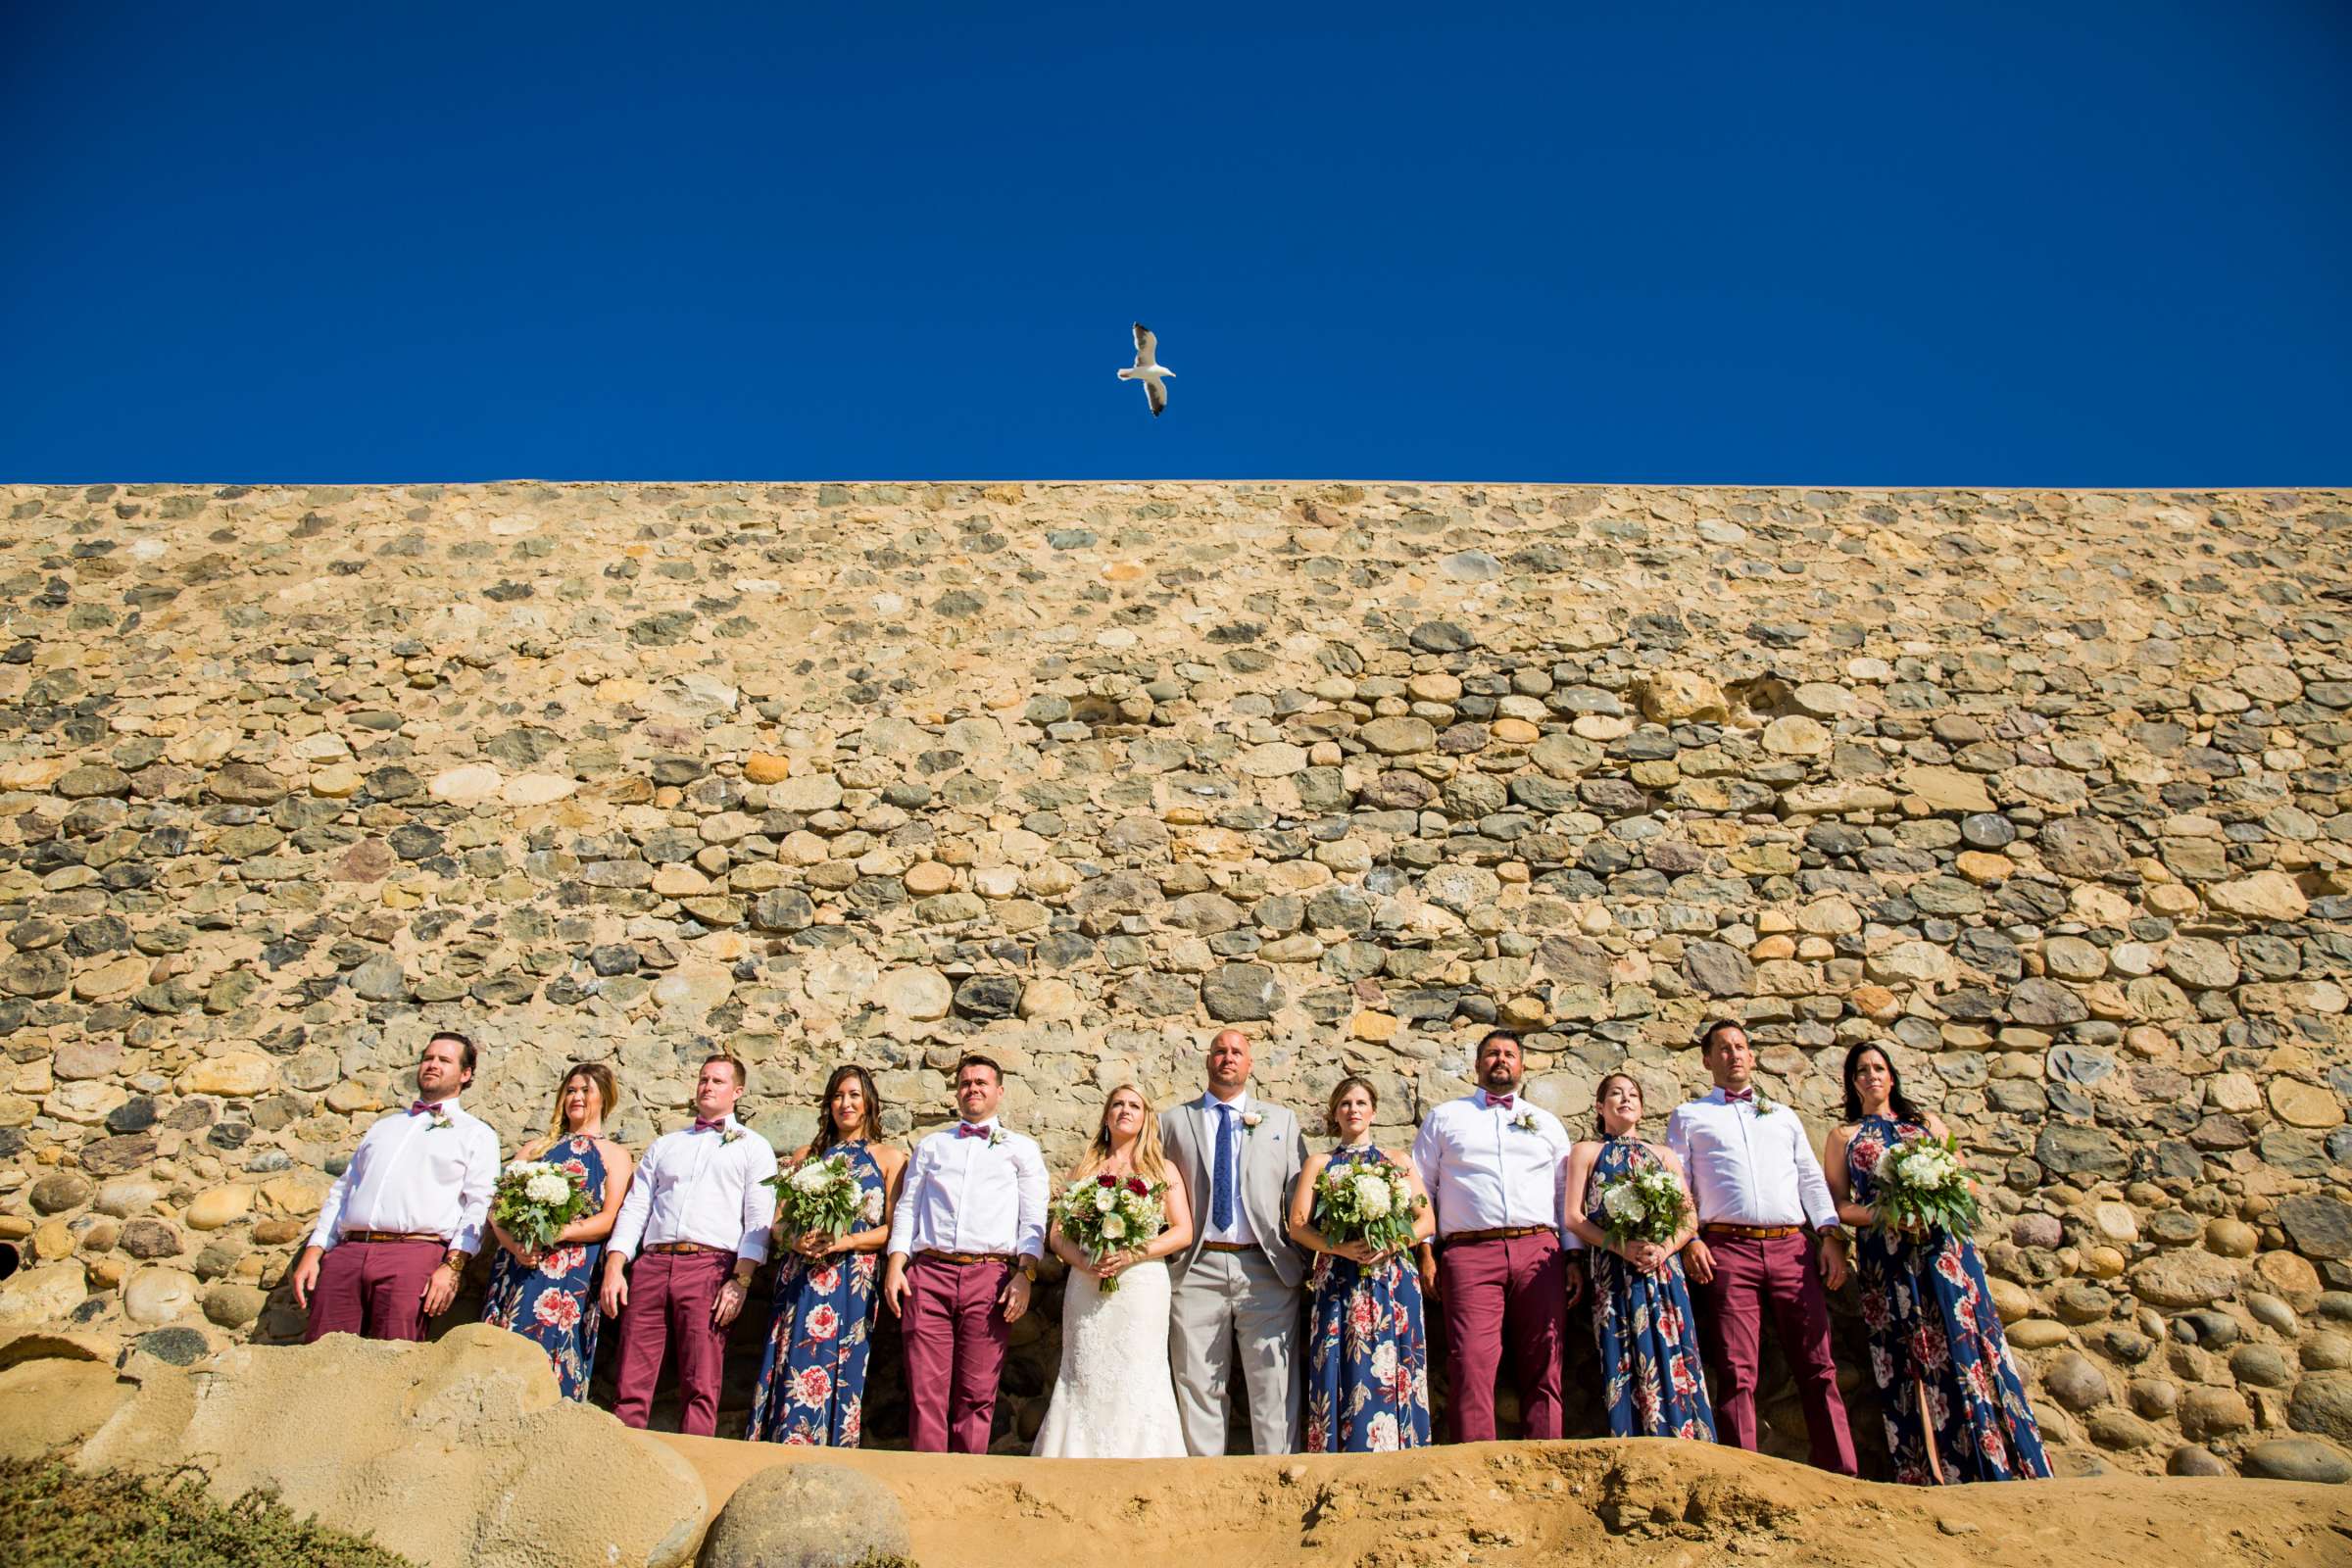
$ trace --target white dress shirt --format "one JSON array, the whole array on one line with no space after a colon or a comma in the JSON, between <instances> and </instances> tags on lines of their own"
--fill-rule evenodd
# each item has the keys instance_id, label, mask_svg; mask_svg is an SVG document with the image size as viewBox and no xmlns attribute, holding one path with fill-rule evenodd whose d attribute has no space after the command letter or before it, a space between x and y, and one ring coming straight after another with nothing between
<instances>
[{"instance_id":1,"label":"white dress shirt","mask_svg":"<svg viewBox=\"0 0 2352 1568\"><path fill-rule=\"evenodd\" d=\"M1245 1155L1250 1131L1243 1122L1250 1109L1247 1090L1230 1102L1222 1102L1211 1092L1204 1092L1199 1102L1209 1142L1204 1162L1209 1188L1198 1200L1196 1217L1204 1243L1226 1243L1249 1247L1255 1246L1257 1238L1242 1194ZM1228 1113L1232 1129L1235 1195L1232 1224L1220 1228L1209 1221L1213 1210L1215 1166L1221 1107Z\"/></svg>"},{"instance_id":2,"label":"white dress shirt","mask_svg":"<svg viewBox=\"0 0 2352 1568\"><path fill-rule=\"evenodd\" d=\"M691 1243L732 1250L740 1259L756 1262L766 1258L776 1196L764 1181L777 1172L777 1159L768 1142L728 1115L721 1129L699 1131L690 1126L658 1138L638 1163L609 1242L610 1253L630 1259L645 1246Z\"/></svg>"},{"instance_id":3,"label":"white dress shirt","mask_svg":"<svg viewBox=\"0 0 2352 1568\"><path fill-rule=\"evenodd\" d=\"M1572 1143L1558 1118L1520 1095L1506 1097L1508 1104L1481 1090L1436 1106L1426 1118L1412 1148L1412 1157L1432 1200L1438 1234L1540 1226L1560 1230L1565 1158Z\"/></svg>"},{"instance_id":4,"label":"white dress shirt","mask_svg":"<svg viewBox=\"0 0 2352 1568\"><path fill-rule=\"evenodd\" d=\"M1802 1122L1794 1110L1777 1102L1768 1114L1758 1114L1752 1102L1730 1102L1720 1087L1703 1098L1681 1105L1670 1115L1667 1145L1682 1162L1699 1223L1772 1227L1811 1223L1820 1230L1838 1225L1837 1206Z\"/></svg>"},{"instance_id":5,"label":"white dress shirt","mask_svg":"<svg viewBox=\"0 0 2352 1568\"><path fill-rule=\"evenodd\" d=\"M347 1168L334 1182L322 1205L310 1245L332 1250L345 1230L435 1234L451 1249L477 1252L501 1165L496 1133L451 1099L440 1102L438 1113L403 1109L379 1119L363 1138Z\"/></svg>"},{"instance_id":6,"label":"white dress shirt","mask_svg":"<svg viewBox=\"0 0 2352 1568\"><path fill-rule=\"evenodd\" d=\"M1043 1253L1048 1219L1049 1182L1040 1148L1033 1139L1004 1129L994 1119L976 1125L986 1136L959 1136L956 1126L926 1136L914 1150L894 1216L888 1250L891 1254L912 1254L927 1250L1038 1257Z\"/></svg>"}]
</instances>

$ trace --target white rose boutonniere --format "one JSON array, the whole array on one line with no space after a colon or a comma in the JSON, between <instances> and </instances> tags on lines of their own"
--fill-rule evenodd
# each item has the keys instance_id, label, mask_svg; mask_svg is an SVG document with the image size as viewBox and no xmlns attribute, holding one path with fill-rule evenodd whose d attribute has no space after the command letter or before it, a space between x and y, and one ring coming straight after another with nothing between
<instances>
[{"instance_id":1,"label":"white rose boutonniere","mask_svg":"<svg viewBox=\"0 0 2352 1568\"><path fill-rule=\"evenodd\" d=\"M742 1129L729 1127L722 1134L722 1146L730 1145L740 1139L743 1135Z\"/></svg>"},{"instance_id":2,"label":"white rose boutonniere","mask_svg":"<svg viewBox=\"0 0 2352 1568\"><path fill-rule=\"evenodd\" d=\"M1777 1107L1777 1103L1769 1099L1759 1088L1753 1092L1752 1104L1757 1117L1761 1117L1771 1113Z\"/></svg>"},{"instance_id":3,"label":"white rose boutonniere","mask_svg":"<svg viewBox=\"0 0 2352 1568\"><path fill-rule=\"evenodd\" d=\"M1002 1147L1006 1139L1006 1135L1002 1128L991 1129L986 1146L993 1150Z\"/></svg>"},{"instance_id":4,"label":"white rose boutonniere","mask_svg":"<svg viewBox=\"0 0 2352 1568\"><path fill-rule=\"evenodd\" d=\"M454 1128L454 1121L444 1113L436 1112L431 1118L429 1126L433 1130L445 1130Z\"/></svg>"},{"instance_id":5,"label":"white rose boutonniere","mask_svg":"<svg viewBox=\"0 0 2352 1568\"><path fill-rule=\"evenodd\" d=\"M1243 1112L1241 1119L1246 1135L1253 1134L1264 1119L1262 1113L1252 1110Z\"/></svg>"},{"instance_id":6,"label":"white rose boutonniere","mask_svg":"<svg viewBox=\"0 0 2352 1568\"><path fill-rule=\"evenodd\" d=\"M1539 1131L1539 1125L1531 1110L1523 1110L1509 1123L1513 1128L1525 1132L1533 1133Z\"/></svg>"}]
</instances>

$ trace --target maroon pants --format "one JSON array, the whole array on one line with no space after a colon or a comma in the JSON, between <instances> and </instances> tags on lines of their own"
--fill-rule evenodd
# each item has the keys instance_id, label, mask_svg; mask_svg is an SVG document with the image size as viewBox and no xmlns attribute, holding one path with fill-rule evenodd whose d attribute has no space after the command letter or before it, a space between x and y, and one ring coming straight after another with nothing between
<instances>
[{"instance_id":1,"label":"maroon pants","mask_svg":"<svg viewBox=\"0 0 2352 1568\"><path fill-rule=\"evenodd\" d=\"M422 1295L448 1249L438 1240L401 1242L343 1241L323 1253L309 1306L305 1342L310 1344L330 1333L350 1333L376 1340L421 1342L426 1336L426 1320L422 1307Z\"/></svg>"},{"instance_id":2,"label":"maroon pants","mask_svg":"<svg viewBox=\"0 0 2352 1568\"><path fill-rule=\"evenodd\" d=\"M1010 1277L1011 1264L999 1260L956 1264L918 1256L909 1261L902 1323L909 1392L911 1446L917 1451L986 1453L1009 1331L998 1299Z\"/></svg>"},{"instance_id":3,"label":"maroon pants","mask_svg":"<svg viewBox=\"0 0 2352 1568\"><path fill-rule=\"evenodd\" d=\"M1719 1381L1714 1411L1720 1442L1752 1450L1756 1447L1755 1398L1764 1313L1770 1307L1775 1334L1796 1377L1806 1415L1811 1463L1846 1476L1856 1475L1856 1460L1832 1354L1826 1296L1808 1240L1800 1234L1768 1241L1703 1237L1714 1263L1714 1276L1707 1285L1693 1285L1703 1350Z\"/></svg>"},{"instance_id":4,"label":"maroon pants","mask_svg":"<svg viewBox=\"0 0 2352 1568\"><path fill-rule=\"evenodd\" d=\"M1440 1300L1446 1331L1452 1439L1457 1442L1490 1441L1495 1437L1494 1383L1506 1339L1511 1348L1514 1380L1520 1394L1526 1437L1558 1440L1563 1432L1562 1360L1565 1327L1565 1261L1555 1234L1546 1233L1439 1247Z\"/></svg>"},{"instance_id":5,"label":"maroon pants","mask_svg":"<svg viewBox=\"0 0 2352 1568\"><path fill-rule=\"evenodd\" d=\"M614 1413L628 1426L645 1428L667 1352L674 1348L681 1392L680 1431L688 1435L713 1436L722 1377L726 1331L713 1326L711 1314L721 1287L733 1271L736 1257L727 1251L642 1254L630 1264L627 1278L628 1299L620 1317Z\"/></svg>"}]
</instances>

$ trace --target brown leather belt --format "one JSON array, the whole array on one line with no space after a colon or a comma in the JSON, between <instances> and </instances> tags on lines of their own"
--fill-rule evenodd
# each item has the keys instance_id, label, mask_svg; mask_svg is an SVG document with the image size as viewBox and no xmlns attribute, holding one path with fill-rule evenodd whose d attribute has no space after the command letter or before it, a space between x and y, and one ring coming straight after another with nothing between
<instances>
[{"instance_id":1,"label":"brown leather belt","mask_svg":"<svg viewBox=\"0 0 2352 1568\"><path fill-rule=\"evenodd\" d=\"M1214 1252L1239 1254L1256 1250L1254 1244L1248 1244L1221 1242L1202 1242L1201 1250Z\"/></svg>"},{"instance_id":2,"label":"brown leather belt","mask_svg":"<svg viewBox=\"0 0 2352 1568\"><path fill-rule=\"evenodd\" d=\"M1010 1264L1015 1260L1012 1254L978 1252L960 1252L925 1250L915 1253L916 1259L934 1261L958 1266L995 1262Z\"/></svg>"},{"instance_id":3,"label":"brown leather belt","mask_svg":"<svg viewBox=\"0 0 2352 1568\"><path fill-rule=\"evenodd\" d=\"M733 1255L733 1249L689 1242L671 1242L646 1246L642 1250L645 1253L668 1255L713 1254Z\"/></svg>"},{"instance_id":4,"label":"brown leather belt","mask_svg":"<svg viewBox=\"0 0 2352 1568\"><path fill-rule=\"evenodd\" d=\"M1711 1223L1700 1226L1700 1236L1756 1241L1768 1241L1781 1239L1800 1234L1800 1226L1756 1226Z\"/></svg>"},{"instance_id":5,"label":"brown leather belt","mask_svg":"<svg viewBox=\"0 0 2352 1568\"><path fill-rule=\"evenodd\" d=\"M437 1233L412 1233L346 1229L339 1233L339 1243L431 1243L437 1245L446 1245L446 1238Z\"/></svg>"},{"instance_id":6,"label":"brown leather belt","mask_svg":"<svg viewBox=\"0 0 2352 1568\"><path fill-rule=\"evenodd\" d=\"M1550 1226L1523 1226L1474 1230L1447 1234L1439 1239L1439 1245L1444 1246L1511 1239L1554 1233Z\"/></svg>"}]
</instances>

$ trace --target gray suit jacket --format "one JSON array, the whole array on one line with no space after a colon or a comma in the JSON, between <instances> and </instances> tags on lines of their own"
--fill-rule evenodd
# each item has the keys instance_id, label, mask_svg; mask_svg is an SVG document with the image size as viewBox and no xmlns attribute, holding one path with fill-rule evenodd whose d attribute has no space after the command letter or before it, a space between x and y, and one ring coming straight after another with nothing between
<instances>
[{"instance_id":1,"label":"gray suit jacket","mask_svg":"<svg viewBox=\"0 0 2352 1568\"><path fill-rule=\"evenodd\" d=\"M1251 1097L1248 1107L1262 1117L1258 1126L1242 1133L1239 1196L1260 1249L1285 1284L1296 1288L1305 1276L1306 1257L1287 1240L1287 1214L1292 1187L1306 1158L1306 1145L1295 1116L1287 1109ZM1184 1177L1193 1209L1196 1235L1189 1249L1171 1260L1179 1273L1197 1258L1206 1235L1213 1190L1214 1125L1197 1097L1162 1113L1160 1127L1164 1151Z\"/></svg>"}]
</instances>

